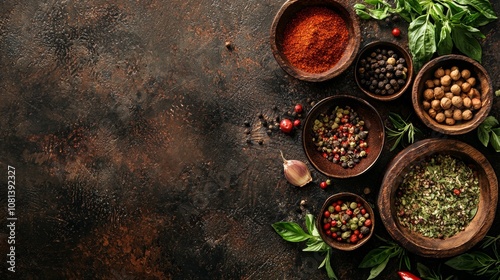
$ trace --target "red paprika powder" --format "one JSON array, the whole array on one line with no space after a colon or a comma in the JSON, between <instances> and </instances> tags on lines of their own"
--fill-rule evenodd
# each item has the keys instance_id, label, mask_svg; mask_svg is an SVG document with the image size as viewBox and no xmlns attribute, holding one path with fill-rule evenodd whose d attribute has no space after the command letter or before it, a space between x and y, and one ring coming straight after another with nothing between
<instances>
[{"instance_id":1,"label":"red paprika powder","mask_svg":"<svg viewBox=\"0 0 500 280\"><path fill-rule=\"evenodd\" d=\"M349 38L349 32L345 20L338 14L334 11L326 7L318 7L308 7L298 12L285 28L283 40L282 44L283 52L292 65L306 72L313 73L322 73L332 68L341 58L347 46Z\"/></svg>"}]
</instances>

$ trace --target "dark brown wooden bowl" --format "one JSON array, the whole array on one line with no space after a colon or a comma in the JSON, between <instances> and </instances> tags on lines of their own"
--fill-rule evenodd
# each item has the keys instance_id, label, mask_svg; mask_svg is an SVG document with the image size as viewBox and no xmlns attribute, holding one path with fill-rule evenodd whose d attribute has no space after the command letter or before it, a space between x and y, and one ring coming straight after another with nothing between
<instances>
[{"instance_id":1,"label":"dark brown wooden bowl","mask_svg":"<svg viewBox=\"0 0 500 280\"><path fill-rule=\"evenodd\" d=\"M403 95L412 83L413 73L413 61L411 56L406 49L395 43L390 42L386 41L376 41L368 44L362 48L356 60L355 67L355 80L360 90L370 97L382 101L391 101L396 99ZM403 57L407 63L407 67L408 71L407 78L405 85L398 91L393 94L389 95L383 95L377 94L371 91L361 84L361 79L359 75L360 60L364 58L372 52L378 48L385 48L388 50L393 50L399 57Z\"/></svg>"},{"instance_id":2,"label":"dark brown wooden bowl","mask_svg":"<svg viewBox=\"0 0 500 280\"><path fill-rule=\"evenodd\" d=\"M465 56L452 54L435 58L424 65L417 75L415 79L412 91L412 101L415 112L426 126L442 134L455 135L464 134L473 130L479 126L488 115L492 107L493 95L493 89L490 77L485 69L477 62ZM471 120L462 122L451 126L443 123L439 123L429 116L423 107L423 93L426 87L424 82L433 77L434 71L440 67L446 68L450 68L457 65L460 69L469 69L474 77L476 77L480 90L482 105L481 109L475 112Z\"/></svg>"},{"instance_id":3,"label":"dark brown wooden bowl","mask_svg":"<svg viewBox=\"0 0 500 280\"><path fill-rule=\"evenodd\" d=\"M308 113L304 123L302 136L303 148L310 163L320 172L330 177L337 178L348 178L357 176L363 173L373 166L378 159L383 149L385 141L385 128L378 112L373 106L363 99L346 95L338 95L325 98L316 104ZM365 128L369 131L368 136L366 141L369 146L369 150L368 155L352 168L344 168L340 165L334 163L323 157L321 152L318 152L313 140L314 135L313 130L314 122L320 115L331 111L336 107L343 107L347 105L354 109L365 122Z\"/></svg>"},{"instance_id":4,"label":"dark brown wooden bowl","mask_svg":"<svg viewBox=\"0 0 500 280\"><path fill-rule=\"evenodd\" d=\"M451 257L467 251L484 238L493 223L498 201L498 182L494 170L484 155L468 144L456 140L446 139L426 139L413 144L402 151L390 162L386 171L379 194L377 203L382 221L390 235L405 248L414 253L425 257L440 258ZM444 239L429 238L413 232L399 224L396 212L395 201L395 194L405 175L410 169L412 164L436 153L447 154L460 159L471 166L478 173L480 188L480 194L478 210L474 218L464 230L451 237Z\"/></svg>"},{"instance_id":5,"label":"dark brown wooden bowl","mask_svg":"<svg viewBox=\"0 0 500 280\"><path fill-rule=\"evenodd\" d=\"M283 4L274 19L271 27L270 40L272 52L276 60L282 69L290 75L298 79L311 82L320 82L334 78L342 73L352 64L359 49L360 41L361 37L358 17L348 2L344 1L324 0L289 0ZM310 6L321 6L329 8L338 13L346 22L350 35L347 47L343 55L336 65L328 71L321 73L308 73L292 65L283 53L283 48L282 44L284 31L287 25L299 10Z\"/></svg>"},{"instance_id":6,"label":"dark brown wooden bowl","mask_svg":"<svg viewBox=\"0 0 500 280\"><path fill-rule=\"evenodd\" d=\"M328 198L324 203L319 214L317 215L316 222L316 226L323 241L333 248L345 251L350 251L354 250L358 248L364 244L372 237L375 227L374 211L371 207L363 198L356 194L347 192L342 192L333 195ZM332 237L326 234L326 233L322 226L323 214L328 208L331 204L340 199L346 201L354 201L361 204L366 209L369 214L371 218L372 222L370 233L355 244L342 242L336 240Z\"/></svg>"}]
</instances>

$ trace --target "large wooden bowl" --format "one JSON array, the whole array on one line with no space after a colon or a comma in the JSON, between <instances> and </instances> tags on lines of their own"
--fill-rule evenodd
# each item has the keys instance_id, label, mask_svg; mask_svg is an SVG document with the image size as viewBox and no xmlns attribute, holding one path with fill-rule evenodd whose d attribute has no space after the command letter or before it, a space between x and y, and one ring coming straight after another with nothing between
<instances>
[{"instance_id":1,"label":"large wooden bowl","mask_svg":"<svg viewBox=\"0 0 500 280\"><path fill-rule=\"evenodd\" d=\"M411 56L406 49L395 43L390 42L386 41L376 41L368 44L362 48L356 60L355 67L355 80L360 90L370 97L382 101L391 101L396 99L403 95L411 85L413 77L413 61ZM404 58L406 62L408 71L405 85L396 92L392 94L388 95L381 95L371 91L366 86L361 83L361 79L359 71L358 71L361 66L360 60L366 57L376 49L381 49L392 50L400 57Z\"/></svg>"},{"instance_id":2,"label":"large wooden bowl","mask_svg":"<svg viewBox=\"0 0 500 280\"><path fill-rule=\"evenodd\" d=\"M492 107L493 95L493 89L490 77L485 69L477 62L465 56L452 54L438 57L430 61L420 70L415 79L412 91L412 101L415 112L425 125L434 130L442 134L455 135L463 134L472 131L480 125L488 115ZM460 69L469 69L476 78L480 87L482 106L480 110L476 112L471 120L455 124L451 126L443 123L439 123L429 116L423 107L423 93L425 89L425 81L432 78L434 71L440 67L446 68L450 68L457 65Z\"/></svg>"},{"instance_id":3,"label":"large wooden bowl","mask_svg":"<svg viewBox=\"0 0 500 280\"><path fill-rule=\"evenodd\" d=\"M356 249L360 247L368 241L372 237L375 227L375 223L374 212L371 206L360 196L356 194L347 192L343 192L332 195L328 198L324 203L320 211L317 216L316 221L316 226L323 241L333 248L344 251L351 251ZM337 241L333 237L328 235L323 228L322 222L323 218L323 214L334 201L340 200L345 201L353 201L361 204L365 208L367 212L370 216L372 222L371 229L368 235L364 237L355 244Z\"/></svg>"},{"instance_id":4,"label":"large wooden bowl","mask_svg":"<svg viewBox=\"0 0 500 280\"><path fill-rule=\"evenodd\" d=\"M358 17L347 1L321 0L290 0L284 3L276 15L271 26L270 39L272 52L276 60L281 68L290 75L298 79L311 82L322 82L336 77L342 73L352 64L359 49L361 37ZM292 65L283 53L283 37L284 31L287 25L293 18L297 12L306 7L320 6L329 8L338 13L346 22L350 36L347 47L340 60L334 66L334 67L323 73L308 73Z\"/></svg>"},{"instance_id":5,"label":"large wooden bowl","mask_svg":"<svg viewBox=\"0 0 500 280\"><path fill-rule=\"evenodd\" d=\"M467 251L484 238L493 223L498 201L498 182L494 170L486 158L479 151L467 144L456 140L444 139L427 139L418 142L401 151L390 163L386 171L378 197L378 206L382 221L391 236L405 248L414 253L425 257L440 258L451 257ZM405 175L413 163L423 159L435 153L447 154L460 159L471 166L479 176L480 193L478 210L474 218L464 230L451 237L444 239L429 238L413 232L399 224L396 212L395 201L395 194Z\"/></svg>"},{"instance_id":6,"label":"large wooden bowl","mask_svg":"<svg viewBox=\"0 0 500 280\"><path fill-rule=\"evenodd\" d=\"M385 141L385 128L378 112L372 105L363 99L346 95L338 95L325 98L316 104L308 113L303 126L302 138L303 148L310 163L320 172L330 177L337 178L351 178L362 174L374 165L378 159L383 149ZM318 151L316 146L313 141L314 135L313 129L315 120L322 114L329 113L338 106L341 107L349 106L354 109L365 123L364 127L368 130L368 134L366 142L369 146L369 151L367 157L361 159L359 163L352 168L343 168L341 165L334 163L323 157L322 153Z\"/></svg>"}]
</instances>

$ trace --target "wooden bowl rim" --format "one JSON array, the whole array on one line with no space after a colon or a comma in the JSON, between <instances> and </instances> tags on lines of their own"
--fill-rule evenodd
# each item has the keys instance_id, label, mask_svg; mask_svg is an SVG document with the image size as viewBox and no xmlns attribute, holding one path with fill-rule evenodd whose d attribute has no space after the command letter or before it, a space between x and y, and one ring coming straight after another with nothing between
<instances>
[{"instance_id":1,"label":"wooden bowl rim","mask_svg":"<svg viewBox=\"0 0 500 280\"><path fill-rule=\"evenodd\" d=\"M377 204L382 221L390 235L405 248L414 253L425 257L440 258L451 257L464 252L471 248L484 238L494 221L498 199L498 182L494 169L484 155L468 144L457 140L449 139L440 139L432 138L419 141L406 148L395 156L388 166L379 192ZM412 237L409 230L400 228L399 223L392 210L393 193L397 188L396 182L404 171L416 160L434 154L434 153L451 154L455 155L459 154L466 158L476 166L482 170L488 183L488 186L481 186L480 202L478 212L466 229L452 237L443 240L424 237L416 234ZM449 248L439 248L437 245L443 242L448 242ZM437 150L433 148L439 143L449 148ZM417 240L424 240L427 244L419 244ZM410 153L417 155L413 158L407 158ZM462 240L465 235L468 239ZM475 226L477 222L480 226Z\"/></svg>"},{"instance_id":2,"label":"wooden bowl rim","mask_svg":"<svg viewBox=\"0 0 500 280\"><path fill-rule=\"evenodd\" d=\"M345 1L327 0L287 0L281 7L275 16L271 25L270 38L270 44L273 55L281 68L291 76L300 80L311 82L321 82L335 78L344 72L353 62L359 49L361 39L360 32L360 26L358 17L350 6ZM277 29L282 20L285 13L296 5L302 8L312 6L318 6L335 7L336 12L341 10L340 14L346 22L351 36L343 57L347 56L347 60L342 58L334 67L329 70L322 73L309 73L295 67L289 63L279 49L277 39L278 41Z\"/></svg>"},{"instance_id":3,"label":"wooden bowl rim","mask_svg":"<svg viewBox=\"0 0 500 280\"><path fill-rule=\"evenodd\" d=\"M307 114L302 129L302 146L308 160L316 170L329 177L342 179L355 177L364 173L374 166L380 157L385 143L385 127L382 119L376 108L367 101L361 98L349 95L336 95L334 96L326 97L313 106ZM356 170L359 164L352 169L345 169L339 166L339 170L344 172L332 173L324 169L313 159L313 155L310 153L320 153L317 151L309 151L307 140L312 128L311 123L315 122L313 118L323 112L320 112L321 108L327 104L337 100L340 101L345 100L349 100L348 102L354 103L374 113L369 116L363 116L366 123L368 118L374 123L378 123L381 131L370 132L368 137L373 137L372 135L376 134L380 139L380 143L377 148L378 152L369 160L372 160L366 167L355 172L350 170ZM360 161L362 162L369 159L365 158ZM329 162L328 163L333 165L335 163Z\"/></svg>"},{"instance_id":4,"label":"wooden bowl rim","mask_svg":"<svg viewBox=\"0 0 500 280\"><path fill-rule=\"evenodd\" d=\"M467 133L478 127L485 119L488 115L492 107L493 99L493 88L491 79L485 68L478 62L464 55L451 54L441 56L434 59L425 64L419 72L414 80L412 91L412 101L415 112L424 124L433 130L443 134L452 135L459 135ZM461 124L450 126L438 123L429 116L422 107L423 106L421 101L422 89L419 85L423 82L423 77L431 71L438 67L443 63L447 64L454 60L463 63L470 64L473 68L478 70L475 75L481 84L481 90L482 106L480 110L474 114L473 119ZM482 85L487 85L486 90ZM468 69L472 72L474 69Z\"/></svg>"},{"instance_id":5,"label":"wooden bowl rim","mask_svg":"<svg viewBox=\"0 0 500 280\"><path fill-rule=\"evenodd\" d=\"M345 251L351 251L356 249L360 247L368 241L372 237L375 227L375 221L374 210L366 200L359 195L349 192L341 192L332 195L325 200L323 204L319 213L316 218L316 226L323 241L333 248ZM355 244L345 243L339 242L326 235L322 227L322 217L324 212L332 202L334 200L340 199L346 197L354 198L357 202L361 202L370 215L372 222L371 229L369 235L365 237L359 242Z\"/></svg>"},{"instance_id":6,"label":"wooden bowl rim","mask_svg":"<svg viewBox=\"0 0 500 280\"><path fill-rule=\"evenodd\" d=\"M408 51L400 45L396 43L388 41L384 41L380 40L371 42L366 45L360 50L355 62L354 73L356 83L360 90L371 98L382 101L391 101L396 99L403 95L410 87L412 83L414 72L413 65L413 61L412 57ZM365 53L370 50L377 46L388 46L396 50L401 54L402 54L407 62L407 67L409 72L405 86L398 91L391 95L380 95L373 93L366 89L360 84L360 80L359 76L357 69L358 69L359 61L363 58Z\"/></svg>"}]
</instances>

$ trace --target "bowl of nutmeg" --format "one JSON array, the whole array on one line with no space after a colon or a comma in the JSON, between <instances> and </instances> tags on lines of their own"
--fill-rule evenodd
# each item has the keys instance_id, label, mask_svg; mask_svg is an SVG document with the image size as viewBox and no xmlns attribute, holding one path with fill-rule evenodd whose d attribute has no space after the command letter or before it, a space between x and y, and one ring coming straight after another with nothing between
<instances>
[{"instance_id":1,"label":"bowl of nutmeg","mask_svg":"<svg viewBox=\"0 0 500 280\"><path fill-rule=\"evenodd\" d=\"M439 133L451 135L460 135L471 131L478 127L488 115L492 107L493 91L490 77L482 65L466 56L452 54L438 57L426 63L416 76L412 91L412 102L416 113L425 125Z\"/></svg>"}]
</instances>

